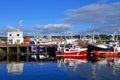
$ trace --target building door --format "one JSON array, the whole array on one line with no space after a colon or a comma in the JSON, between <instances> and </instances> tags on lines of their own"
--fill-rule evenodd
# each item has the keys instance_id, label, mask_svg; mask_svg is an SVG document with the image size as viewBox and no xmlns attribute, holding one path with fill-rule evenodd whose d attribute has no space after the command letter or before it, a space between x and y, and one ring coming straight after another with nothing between
<instances>
[{"instance_id":1,"label":"building door","mask_svg":"<svg viewBox=\"0 0 120 80\"><path fill-rule=\"evenodd\" d=\"M20 44L20 40L19 39L15 42L18 44Z\"/></svg>"},{"instance_id":2,"label":"building door","mask_svg":"<svg viewBox=\"0 0 120 80\"><path fill-rule=\"evenodd\" d=\"M11 44L13 44L13 40L11 38L8 43Z\"/></svg>"}]
</instances>

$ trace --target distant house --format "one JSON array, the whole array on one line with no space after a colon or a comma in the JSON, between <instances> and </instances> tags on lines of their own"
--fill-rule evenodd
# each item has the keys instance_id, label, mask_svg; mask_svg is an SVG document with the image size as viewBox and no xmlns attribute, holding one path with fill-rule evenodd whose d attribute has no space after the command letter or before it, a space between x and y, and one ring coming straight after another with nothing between
<instances>
[{"instance_id":1,"label":"distant house","mask_svg":"<svg viewBox=\"0 0 120 80\"><path fill-rule=\"evenodd\" d=\"M7 44L22 44L23 42L23 32L21 31L10 31L12 32L7 32Z\"/></svg>"},{"instance_id":2,"label":"distant house","mask_svg":"<svg viewBox=\"0 0 120 80\"><path fill-rule=\"evenodd\" d=\"M24 37L23 42L24 40L24 44L29 44L30 42L30 37L26 37L28 36Z\"/></svg>"}]
</instances>

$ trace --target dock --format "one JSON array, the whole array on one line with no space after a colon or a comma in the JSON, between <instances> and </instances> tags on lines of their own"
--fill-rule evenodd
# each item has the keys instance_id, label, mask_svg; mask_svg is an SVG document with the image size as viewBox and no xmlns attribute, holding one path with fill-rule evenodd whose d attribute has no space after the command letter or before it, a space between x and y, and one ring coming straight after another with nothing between
<instances>
[{"instance_id":1,"label":"dock","mask_svg":"<svg viewBox=\"0 0 120 80\"><path fill-rule=\"evenodd\" d=\"M25 61L29 61L29 56L33 54L36 55L40 54L39 53L39 46L44 46L44 53L47 53L45 52L49 53L49 56L51 56L55 57L55 52L57 49L57 45L49 44L36 44L38 45L30 44L0 44L0 61L3 61L4 60L8 62L12 61L12 60L17 62L21 61L21 55L22 53L26 53L27 55ZM36 52L32 52L31 48L32 46L36 46ZM38 61L38 60L39 59L35 60Z\"/></svg>"}]
</instances>

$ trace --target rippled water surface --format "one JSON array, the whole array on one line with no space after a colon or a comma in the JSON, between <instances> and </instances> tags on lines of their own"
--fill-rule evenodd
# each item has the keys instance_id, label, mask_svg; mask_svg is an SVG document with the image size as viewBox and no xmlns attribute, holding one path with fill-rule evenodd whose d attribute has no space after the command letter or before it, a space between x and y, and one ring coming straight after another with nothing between
<instances>
[{"instance_id":1,"label":"rippled water surface","mask_svg":"<svg viewBox=\"0 0 120 80\"><path fill-rule=\"evenodd\" d=\"M120 72L120 61L119 59L115 60L103 60L95 62L89 62L85 60L77 59L67 59L65 60L61 60L54 62L43 62L31 63L33 62L25 63L0 63L0 80L120 80L120 76L119 78Z\"/></svg>"}]
</instances>

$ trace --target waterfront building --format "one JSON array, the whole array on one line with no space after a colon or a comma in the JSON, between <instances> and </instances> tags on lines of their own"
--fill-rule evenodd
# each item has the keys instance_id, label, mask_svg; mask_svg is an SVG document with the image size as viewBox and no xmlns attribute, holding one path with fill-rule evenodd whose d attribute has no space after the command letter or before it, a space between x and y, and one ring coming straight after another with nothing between
<instances>
[{"instance_id":1,"label":"waterfront building","mask_svg":"<svg viewBox=\"0 0 120 80\"><path fill-rule=\"evenodd\" d=\"M21 31L10 31L12 32L7 32L7 44L22 44L23 42L23 32Z\"/></svg>"}]
</instances>

